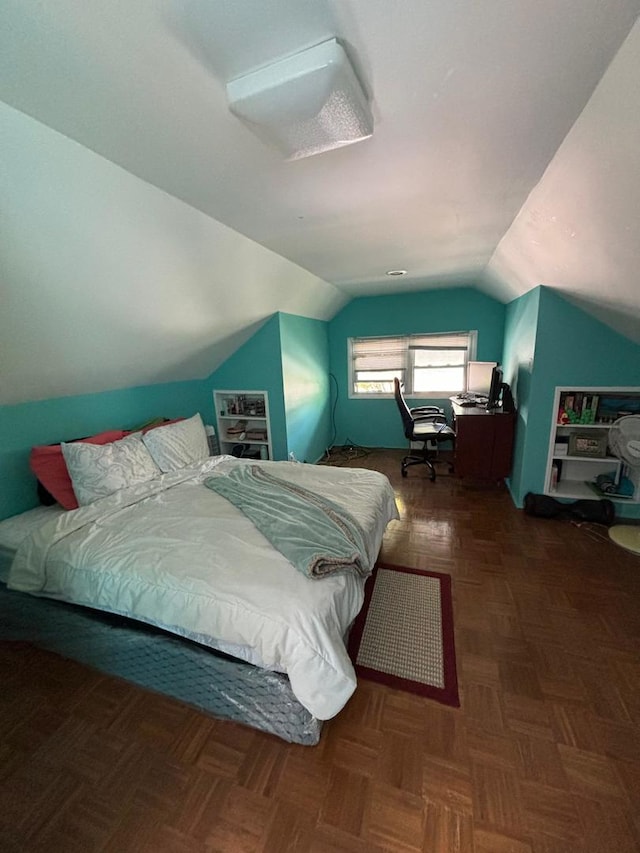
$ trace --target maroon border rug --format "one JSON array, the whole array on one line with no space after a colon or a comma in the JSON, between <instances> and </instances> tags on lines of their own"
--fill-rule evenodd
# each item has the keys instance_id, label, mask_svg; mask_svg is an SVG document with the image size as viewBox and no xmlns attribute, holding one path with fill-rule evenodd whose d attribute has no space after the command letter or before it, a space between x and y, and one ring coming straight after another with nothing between
<instances>
[{"instance_id":1,"label":"maroon border rug","mask_svg":"<svg viewBox=\"0 0 640 853\"><path fill-rule=\"evenodd\" d=\"M365 587L365 601L351 631L348 648L356 673L363 678L433 699L447 705L459 707L450 575L380 563L375 568Z\"/></svg>"}]
</instances>

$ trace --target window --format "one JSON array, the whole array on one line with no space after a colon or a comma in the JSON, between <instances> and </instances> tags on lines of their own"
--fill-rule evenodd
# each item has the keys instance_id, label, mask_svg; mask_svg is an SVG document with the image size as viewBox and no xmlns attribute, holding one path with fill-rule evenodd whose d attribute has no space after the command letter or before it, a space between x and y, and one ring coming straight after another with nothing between
<instances>
[{"instance_id":1,"label":"window","mask_svg":"<svg viewBox=\"0 0 640 853\"><path fill-rule=\"evenodd\" d=\"M454 332L454 333L349 339L349 397L376 396L389 396L393 394L393 381L396 376L403 384L405 394L415 397L444 397L460 392L465 388L465 374L467 362L475 358L477 332Z\"/></svg>"}]
</instances>

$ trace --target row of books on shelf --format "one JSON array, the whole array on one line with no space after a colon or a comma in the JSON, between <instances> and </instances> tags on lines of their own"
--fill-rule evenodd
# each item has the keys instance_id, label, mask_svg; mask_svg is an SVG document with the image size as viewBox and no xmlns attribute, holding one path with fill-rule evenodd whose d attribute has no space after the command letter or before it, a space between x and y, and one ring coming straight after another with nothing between
<instances>
[{"instance_id":1,"label":"row of books on shelf","mask_svg":"<svg viewBox=\"0 0 640 853\"><path fill-rule=\"evenodd\" d=\"M265 402L262 397L252 397L245 395L236 395L232 397L226 398L224 402L225 408L221 413L223 416L238 415L253 416L264 417L266 412Z\"/></svg>"},{"instance_id":2,"label":"row of books on shelf","mask_svg":"<svg viewBox=\"0 0 640 853\"><path fill-rule=\"evenodd\" d=\"M585 392L566 392L561 394L560 399L557 424L591 424L598 421L597 412L598 414L599 395Z\"/></svg>"}]
</instances>

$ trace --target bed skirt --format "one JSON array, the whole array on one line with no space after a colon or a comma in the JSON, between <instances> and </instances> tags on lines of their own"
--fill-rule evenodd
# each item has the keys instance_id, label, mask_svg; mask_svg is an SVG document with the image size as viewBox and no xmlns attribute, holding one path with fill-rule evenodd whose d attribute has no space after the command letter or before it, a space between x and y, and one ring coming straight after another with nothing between
<instances>
[{"instance_id":1,"label":"bed skirt","mask_svg":"<svg viewBox=\"0 0 640 853\"><path fill-rule=\"evenodd\" d=\"M296 699L285 675L264 670L140 622L86 608L8 590L5 584L0 584L0 639L25 641L156 692L171 696L218 718L232 720L275 735L289 742L314 746L319 741L322 723L310 714Z\"/></svg>"}]
</instances>

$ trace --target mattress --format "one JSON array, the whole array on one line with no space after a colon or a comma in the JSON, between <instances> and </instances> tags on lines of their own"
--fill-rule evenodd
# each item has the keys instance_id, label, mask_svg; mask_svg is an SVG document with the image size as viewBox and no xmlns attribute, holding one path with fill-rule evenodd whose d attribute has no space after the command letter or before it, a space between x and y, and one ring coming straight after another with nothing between
<instances>
[{"instance_id":1,"label":"mattress","mask_svg":"<svg viewBox=\"0 0 640 853\"><path fill-rule=\"evenodd\" d=\"M24 539L18 549L8 583L12 589L95 608L140 620L265 668L285 673L299 702L317 719L327 719L338 713L355 689L356 679L343 639L362 605L364 580L346 572L314 581L299 573L236 507L202 484L206 476L226 476L235 466L251 464L246 460L219 457L129 488L82 508L50 518ZM327 497L352 515L366 532L366 561L373 567L387 523L398 515L388 478L376 472L289 463L263 462L272 473Z\"/></svg>"}]
</instances>

